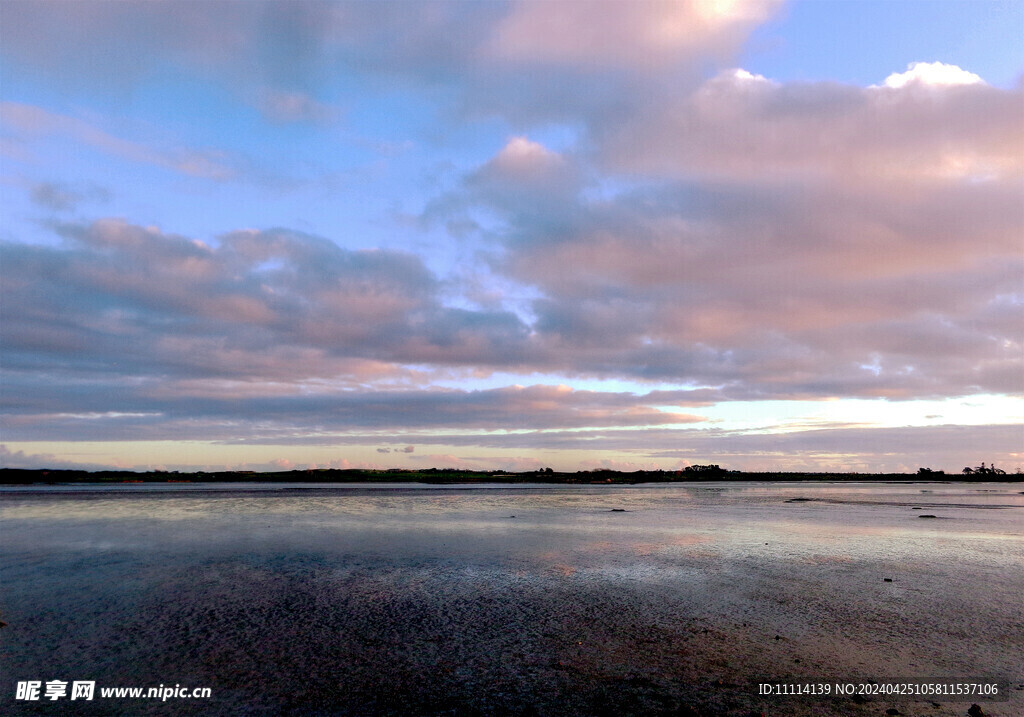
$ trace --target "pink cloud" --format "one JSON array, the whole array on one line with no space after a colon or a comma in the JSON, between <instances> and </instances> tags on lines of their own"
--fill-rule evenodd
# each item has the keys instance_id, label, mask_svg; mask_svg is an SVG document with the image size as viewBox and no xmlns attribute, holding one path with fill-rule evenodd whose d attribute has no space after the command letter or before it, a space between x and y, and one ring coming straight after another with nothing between
<instances>
[{"instance_id":1,"label":"pink cloud","mask_svg":"<svg viewBox=\"0 0 1024 717\"><path fill-rule=\"evenodd\" d=\"M36 106L6 101L0 104L0 114L6 127L15 132L27 142L37 138L52 136L70 139L115 157L133 162L153 165L194 177L225 181L235 176L235 170L230 167L225 153L214 150L202 150L184 147L154 148L142 143L120 138L106 132L83 120L51 112Z\"/></svg>"},{"instance_id":2,"label":"pink cloud","mask_svg":"<svg viewBox=\"0 0 1024 717\"><path fill-rule=\"evenodd\" d=\"M257 94L257 106L271 121L279 123L304 122L313 123L325 123L331 121L337 114L335 109L317 100L308 94L298 91L288 91L269 89L265 89Z\"/></svg>"},{"instance_id":3,"label":"pink cloud","mask_svg":"<svg viewBox=\"0 0 1024 717\"><path fill-rule=\"evenodd\" d=\"M644 110L610 129L602 139L606 159L613 167L665 176L702 176L774 183L783 177L823 179L874 184L891 183L889 190L899 190L901 181L986 180L1020 176L1024 168L1024 131L1019 120L1024 112L1024 90L1000 90L979 81L965 81L973 75L953 66L923 72L919 64L903 75L895 75L883 86L861 88L822 82L781 84L741 70L724 71L696 90Z\"/></svg>"},{"instance_id":4,"label":"pink cloud","mask_svg":"<svg viewBox=\"0 0 1024 717\"><path fill-rule=\"evenodd\" d=\"M768 19L782 3L775 0L734 0L730 2L687 2L671 0L634 0L630 2L547 2L543 0L520 0L497 27L488 48L492 57L505 60L585 67L621 67L644 70L657 69L702 55L720 56L734 51L752 28Z\"/></svg>"}]
</instances>

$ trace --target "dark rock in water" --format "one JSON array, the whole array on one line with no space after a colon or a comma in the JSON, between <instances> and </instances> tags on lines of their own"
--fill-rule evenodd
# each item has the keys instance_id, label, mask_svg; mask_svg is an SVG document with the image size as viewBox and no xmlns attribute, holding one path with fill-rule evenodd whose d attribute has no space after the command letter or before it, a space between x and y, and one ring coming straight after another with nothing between
<instances>
[{"instance_id":1,"label":"dark rock in water","mask_svg":"<svg viewBox=\"0 0 1024 717\"><path fill-rule=\"evenodd\" d=\"M802 497L796 497L798 498L793 498L785 501L786 503L807 502L811 501L811 499Z\"/></svg>"},{"instance_id":2,"label":"dark rock in water","mask_svg":"<svg viewBox=\"0 0 1024 717\"><path fill-rule=\"evenodd\" d=\"M921 510L924 508L918 507L913 507L910 509L915 510Z\"/></svg>"},{"instance_id":3,"label":"dark rock in water","mask_svg":"<svg viewBox=\"0 0 1024 717\"><path fill-rule=\"evenodd\" d=\"M624 509L618 508L614 508L609 511L611 512L626 512L626 510Z\"/></svg>"},{"instance_id":4,"label":"dark rock in water","mask_svg":"<svg viewBox=\"0 0 1024 717\"><path fill-rule=\"evenodd\" d=\"M937 516L936 515L928 514L923 514L918 517L924 519L931 518L937 518Z\"/></svg>"},{"instance_id":5,"label":"dark rock in water","mask_svg":"<svg viewBox=\"0 0 1024 717\"><path fill-rule=\"evenodd\" d=\"M971 717L985 717L985 714L982 709L978 704L972 704L966 713Z\"/></svg>"},{"instance_id":6,"label":"dark rock in water","mask_svg":"<svg viewBox=\"0 0 1024 717\"><path fill-rule=\"evenodd\" d=\"M892 578L884 578L883 581L886 582L890 583L894 581L893 580Z\"/></svg>"}]
</instances>

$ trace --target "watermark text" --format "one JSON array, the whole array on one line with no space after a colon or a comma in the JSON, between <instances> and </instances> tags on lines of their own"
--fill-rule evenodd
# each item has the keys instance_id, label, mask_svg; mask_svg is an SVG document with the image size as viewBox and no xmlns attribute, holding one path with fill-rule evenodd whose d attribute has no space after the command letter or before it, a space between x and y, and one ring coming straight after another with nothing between
<instances>
[{"instance_id":1,"label":"watermark text","mask_svg":"<svg viewBox=\"0 0 1024 717\"><path fill-rule=\"evenodd\" d=\"M212 689L208 687L184 687L179 684L143 687L102 686L97 688L95 681L70 681L54 679L46 681L38 680L20 681L16 684L15 699L26 701L51 701L56 702L61 700L78 701L91 701L95 699L144 699L166 701L170 699L203 699L212 697Z\"/></svg>"}]
</instances>

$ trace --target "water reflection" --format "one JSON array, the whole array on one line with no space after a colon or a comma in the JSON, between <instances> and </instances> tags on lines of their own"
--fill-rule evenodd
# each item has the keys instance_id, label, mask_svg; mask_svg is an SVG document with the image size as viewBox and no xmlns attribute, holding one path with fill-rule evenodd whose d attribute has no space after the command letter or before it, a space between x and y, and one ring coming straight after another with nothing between
<instances>
[{"instance_id":1,"label":"water reflection","mask_svg":"<svg viewBox=\"0 0 1024 717\"><path fill-rule=\"evenodd\" d=\"M1000 484L840 485L805 483L619 486L221 486L0 489L0 590L6 622L2 670L14 680L90 674L118 685L178 682L214 686L233 699L209 708L211 714L233 714L241 703L268 714L326 712L344 703L369 714L416 705L421 713L452 711L437 695L460 695L458 706L481 711L540 705L566 694L592 694L596 705L607 699L602 684L635 700L624 712L644 712L652 694L694 697L708 675L735 684L782 669L804 677L894 674L912 659L925 673L1008 669L1024 650L1021 555L1024 551L1024 497ZM941 519L921 520L912 508L926 506ZM296 692L296 684L318 685L316 694Z\"/></svg>"},{"instance_id":2,"label":"water reflection","mask_svg":"<svg viewBox=\"0 0 1024 717\"><path fill-rule=\"evenodd\" d=\"M390 550L415 554L527 553L556 545L560 553L632 556L682 554L760 555L768 559L782 548L803 553L876 556L882 544L903 554L947 545L984 552L992 541L1019 545L1024 536L1024 497L1001 485L931 485L733 484L708 486L693 484L613 487L518 486L510 489L490 486L320 486L297 491L276 485L230 490L223 486L152 490L147 486L116 486L68 492L62 488L0 491L0 519L8 528L1 537L9 550L203 550L279 547L330 552L387 543ZM926 508L937 520L921 520L914 507Z\"/></svg>"}]
</instances>

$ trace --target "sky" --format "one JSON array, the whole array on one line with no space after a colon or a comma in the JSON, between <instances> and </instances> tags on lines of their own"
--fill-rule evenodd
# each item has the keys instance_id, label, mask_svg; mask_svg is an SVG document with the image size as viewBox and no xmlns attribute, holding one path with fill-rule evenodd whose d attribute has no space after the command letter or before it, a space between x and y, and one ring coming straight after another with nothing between
<instances>
[{"instance_id":1,"label":"sky","mask_svg":"<svg viewBox=\"0 0 1024 717\"><path fill-rule=\"evenodd\" d=\"M0 466L171 470L449 467L497 470L677 469L707 463L748 471L956 471L985 461L1014 473L1024 461L1024 2L932 0L579 0L308 2L0 0Z\"/></svg>"}]
</instances>

